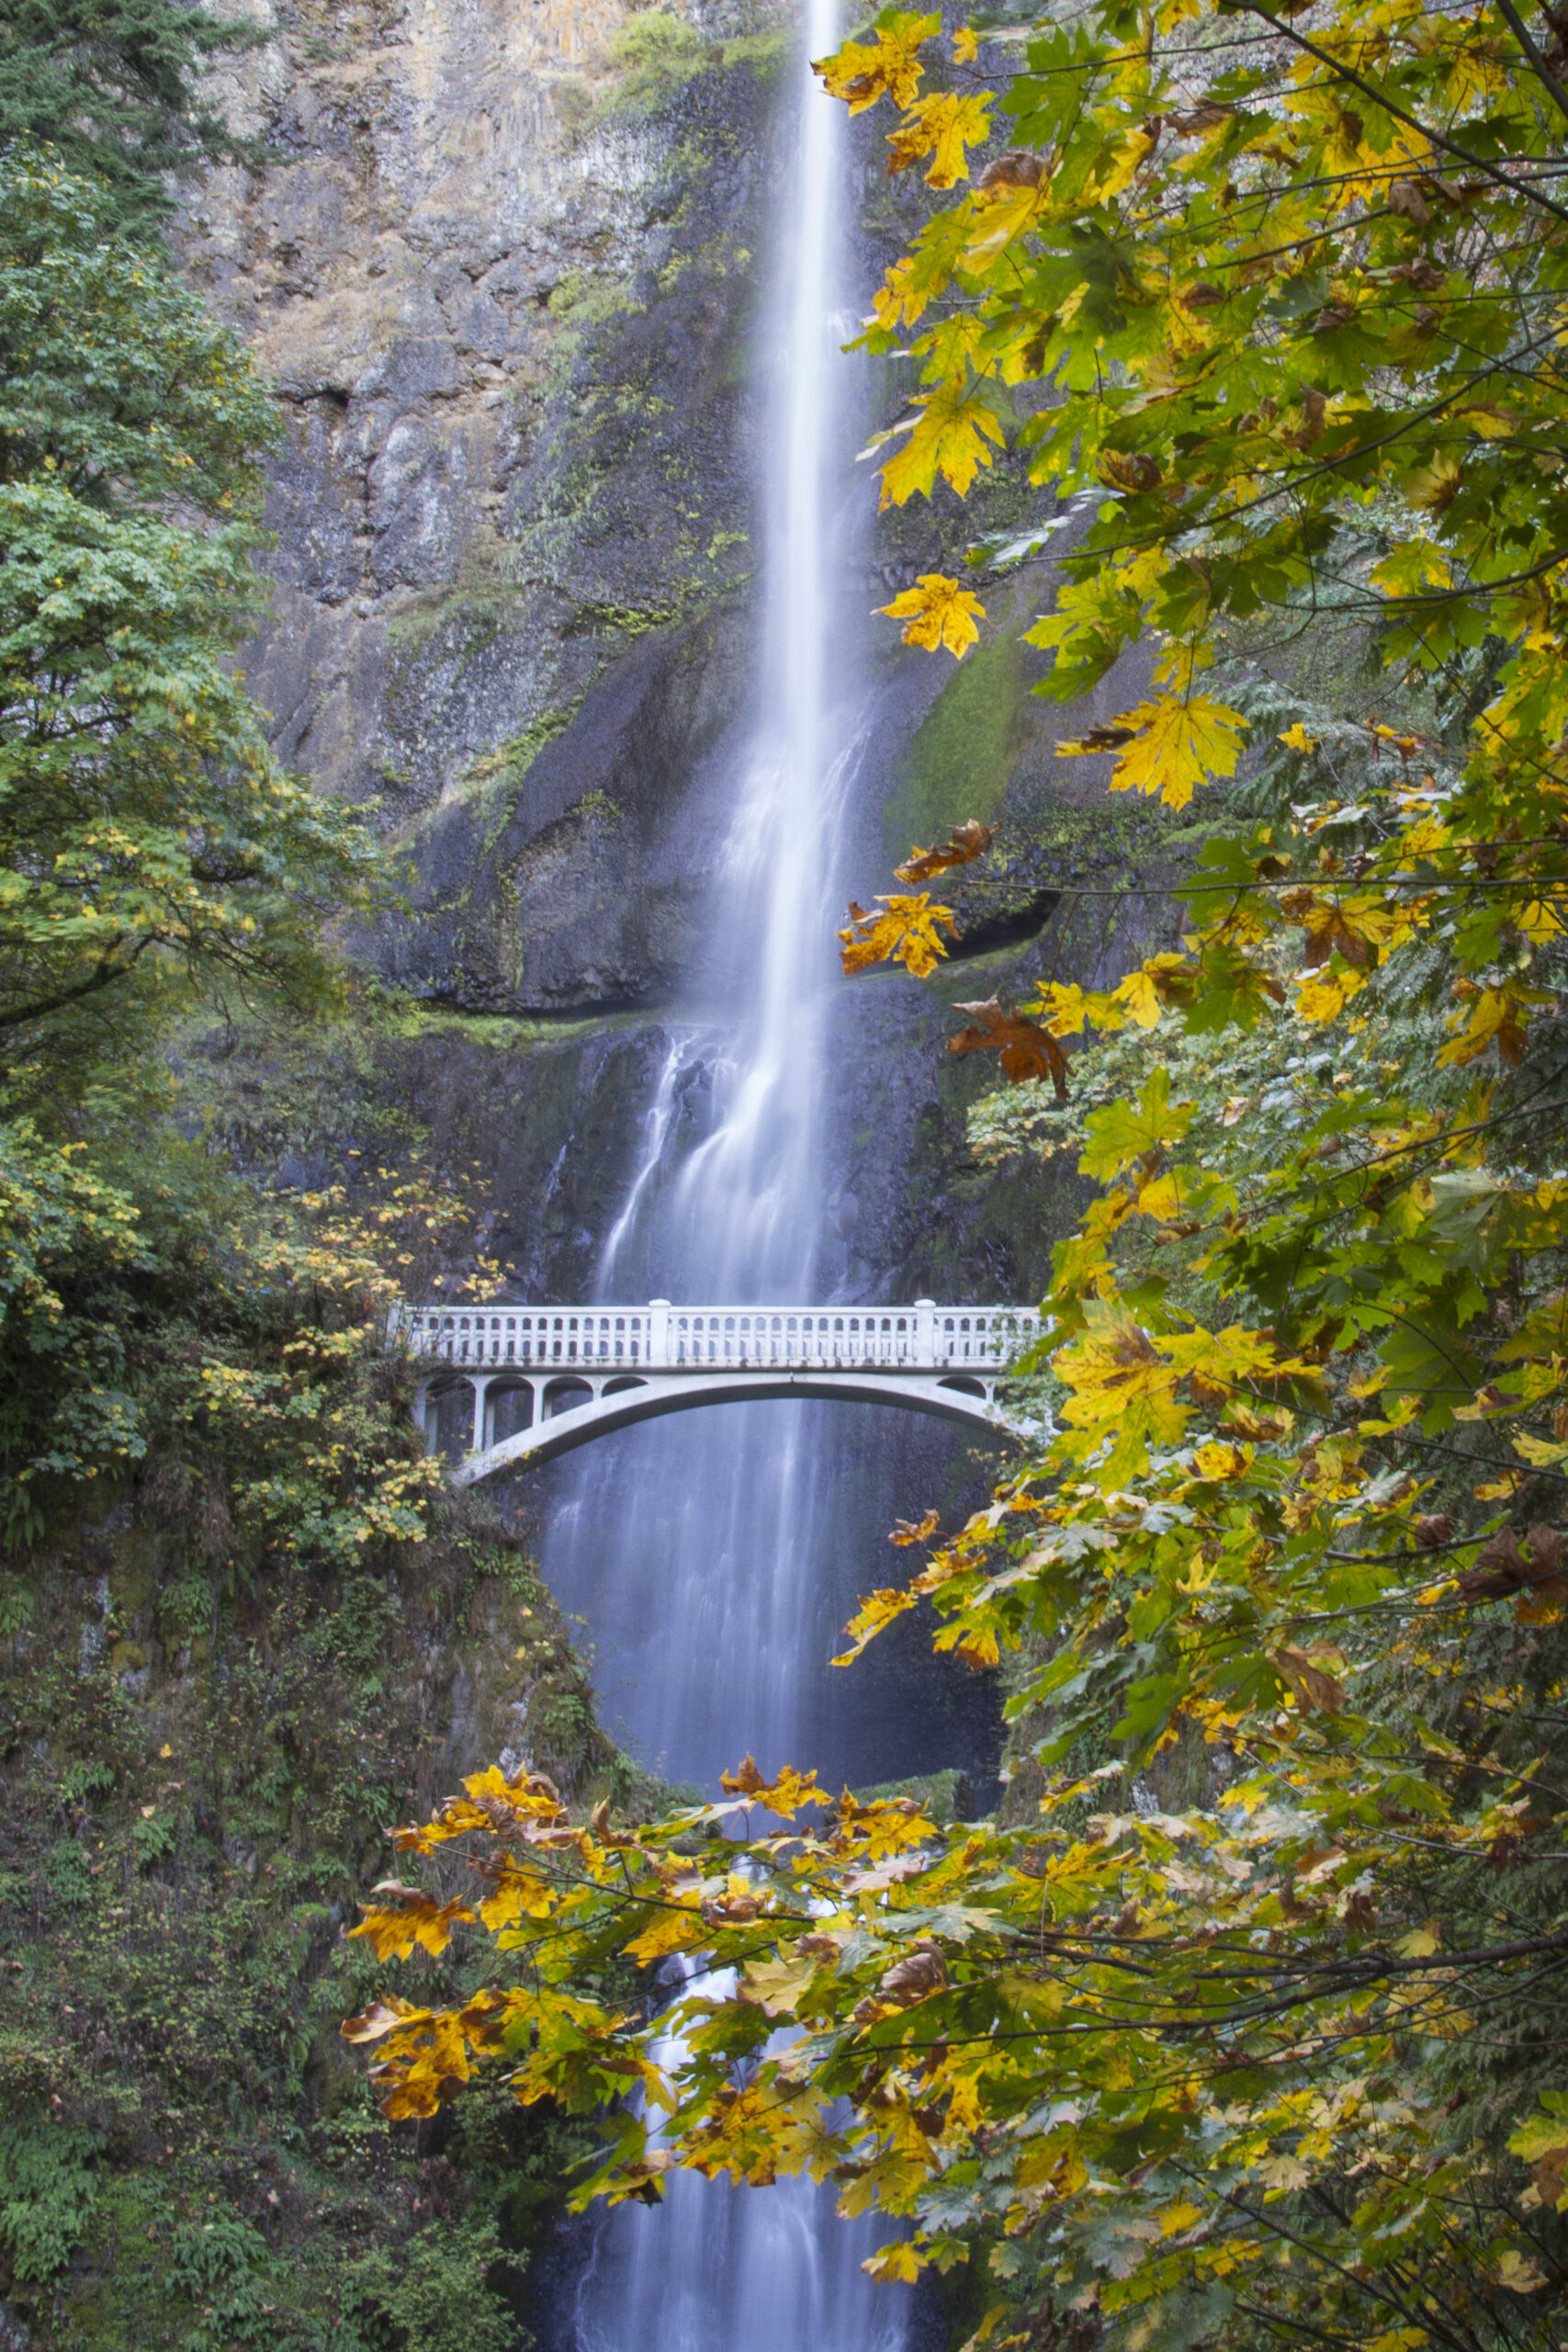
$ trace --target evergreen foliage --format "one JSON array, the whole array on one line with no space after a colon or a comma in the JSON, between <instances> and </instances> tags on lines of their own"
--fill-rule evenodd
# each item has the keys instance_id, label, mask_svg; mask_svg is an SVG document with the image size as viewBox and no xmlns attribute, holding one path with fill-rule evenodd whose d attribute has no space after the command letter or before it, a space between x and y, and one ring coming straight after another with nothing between
<instances>
[{"instance_id":1,"label":"evergreen foliage","mask_svg":"<svg viewBox=\"0 0 1568 2352\"><path fill-rule=\"evenodd\" d=\"M172 209L172 183L193 178L204 166L249 153L198 89L203 70L225 54L251 47L265 38L265 28L175 0L0 0L0 153L17 141L48 141L69 171L98 185L114 227L147 232Z\"/></svg>"},{"instance_id":2,"label":"evergreen foliage","mask_svg":"<svg viewBox=\"0 0 1568 2352\"><path fill-rule=\"evenodd\" d=\"M38 1048L51 1018L141 979L154 987L173 974L199 989L320 998L330 978L320 938L322 922L364 895L375 855L357 819L281 771L229 656L255 615L260 453L276 438L269 396L242 348L153 253L114 232L106 199L35 153L16 150L0 163L0 525L6 548L0 610L0 1057Z\"/></svg>"}]
</instances>

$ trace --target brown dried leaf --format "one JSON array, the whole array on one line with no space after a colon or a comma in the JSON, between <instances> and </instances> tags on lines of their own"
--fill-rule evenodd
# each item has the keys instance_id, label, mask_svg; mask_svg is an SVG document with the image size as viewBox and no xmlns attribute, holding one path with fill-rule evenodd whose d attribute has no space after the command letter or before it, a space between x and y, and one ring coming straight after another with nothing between
<instances>
[{"instance_id":1,"label":"brown dried leaf","mask_svg":"<svg viewBox=\"0 0 1568 2352\"><path fill-rule=\"evenodd\" d=\"M1562 1532L1543 1524L1535 1524L1528 1531L1528 1555L1513 1531L1499 1531L1479 1552L1472 1566L1457 1578L1458 1591L1466 1600L1498 1598L1526 1589L1540 1589L1560 1584L1564 1545Z\"/></svg>"},{"instance_id":2,"label":"brown dried leaf","mask_svg":"<svg viewBox=\"0 0 1568 2352\"><path fill-rule=\"evenodd\" d=\"M977 184L980 192L1012 187L1033 188L1040 185L1048 160L1046 156L1022 149L1008 150L987 166Z\"/></svg>"},{"instance_id":3,"label":"brown dried leaf","mask_svg":"<svg viewBox=\"0 0 1568 2352\"><path fill-rule=\"evenodd\" d=\"M921 2000L947 1987L950 1981L942 1950L931 1939L922 1938L908 1955L891 1966L881 1977L879 1990L889 1999L908 2004Z\"/></svg>"},{"instance_id":4,"label":"brown dried leaf","mask_svg":"<svg viewBox=\"0 0 1568 2352\"><path fill-rule=\"evenodd\" d=\"M1055 748L1059 755L1075 755L1116 750L1134 740L1138 729L1116 725L1097 725L1069 744L1058 741Z\"/></svg>"},{"instance_id":5,"label":"brown dried leaf","mask_svg":"<svg viewBox=\"0 0 1568 2352\"><path fill-rule=\"evenodd\" d=\"M1289 1647L1282 1647L1272 1654L1270 1661L1292 1692L1300 1708L1334 1714L1342 1713L1347 1700L1343 1686L1333 1674L1325 1670L1317 1659L1327 1653L1310 1654Z\"/></svg>"},{"instance_id":6,"label":"brown dried leaf","mask_svg":"<svg viewBox=\"0 0 1568 2352\"><path fill-rule=\"evenodd\" d=\"M1167 118L1172 129L1184 137L1203 135L1235 116L1235 108L1232 106L1215 102L1205 102L1186 112L1173 114Z\"/></svg>"},{"instance_id":7,"label":"brown dried leaf","mask_svg":"<svg viewBox=\"0 0 1568 2352\"><path fill-rule=\"evenodd\" d=\"M385 1996L375 2000L367 2010L344 2020L339 2030L341 2037L356 2044L373 2041L406 2025L421 2023L430 2018L434 2012L403 2001L396 1996Z\"/></svg>"},{"instance_id":8,"label":"brown dried leaf","mask_svg":"<svg viewBox=\"0 0 1568 2352\"><path fill-rule=\"evenodd\" d=\"M897 1546L908 1546L926 1544L938 1528L939 1513L933 1507L917 1522L898 1521L889 1536L889 1542Z\"/></svg>"},{"instance_id":9,"label":"brown dried leaf","mask_svg":"<svg viewBox=\"0 0 1568 2352\"><path fill-rule=\"evenodd\" d=\"M912 887L929 879L939 872L975 861L988 851L994 838L994 829L972 820L952 830L948 843L927 850L915 846L906 862L895 868L896 878Z\"/></svg>"},{"instance_id":10,"label":"brown dried leaf","mask_svg":"<svg viewBox=\"0 0 1568 2352\"><path fill-rule=\"evenodd\" d=\"M1109 449L1101 452L1099 463L1100 477L1110 485L1135 494L1148 492L1158 487L1162 478L1162 470L1156 459L1144 453L1129 453ZM1197 289L1190 299L1196 301L1197 293L1205 289Z\"/></svg>"},{"instance_id":11,"label":"brown dried leaf","mask_svg":"<svg viewBox=\"0 0 1568 2352\"><path fill-rule=\"evenodd\" d=\"M961 1055L982 1050L998 1050L1004 1074L1011 1083L1050 1077L1057 1102L1068 1101L1067 1058L1060 1043L1038 1024L1003 1008L997 997L984 1001L955 1004L954 1011L976 1015L975 1023L947 1041L949 1052Z\"/></svg>"}]
</instances>

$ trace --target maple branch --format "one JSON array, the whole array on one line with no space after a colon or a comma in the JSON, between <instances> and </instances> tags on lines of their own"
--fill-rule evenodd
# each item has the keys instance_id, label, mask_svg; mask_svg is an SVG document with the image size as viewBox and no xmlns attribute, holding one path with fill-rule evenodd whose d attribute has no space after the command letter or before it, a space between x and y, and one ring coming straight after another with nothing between
<instances>
[{"instance_id":1,"label":"maple branch","mask_svg":"<svg viewBox=\"0 0 1568 2352\"><path fill-rule=\"evenodd\" d=\"M1568 93L1550 67L1511 0L1496 0L1498 10L1509 26L1536 74L1564 117L1568 119Z\"/></svg>"},{"instance_id":2,"label":"maple branch","mask_svg":"<svg viewBox=\"0 0 1568 2352\"><path fill-rule=\"evenodd\" d=\"M1484 1454L1466 1453L1419 1435L1408 1427L1393 1432L1403 1443L1413 1443L1427 1450L1438 1452L1457 1462L1508 1471L1527 1483L1535 1479L1546 1478L1568 1487L1568 1477L1554 1470L1525 1465L1517 1462L1511 1463Z\"/></svg>"},{"instance_id":3,"label":"maple branch","mask_svg":"<svg viewBox=\"0 0 1568 2352\"><path fill-rule=\"evenodd\" d=\"M1184 537L1201 540L1219 524L1233 523L1284 496L1293 495L1325 475L1337 473L1354 462L1405 437L1416 425L1434 421L1460 399L1497 373L1523 371L1515 365L1556 344L1555 330L1525 343L1472 371L1438 397L1404 413L1386 432L1319 461L1207 521L1190 523L1165 531L1154 531L1087 549L1076 548L1056 559L1064 571L1102 565L1107 559L1168 544L1175 550ZM1217 363L1217 352L1209 356Z\"/></svg>"},{"instance_id":4,"label":"maple branch","mask_svg":"<svg viewBox=\"0 0 1568 2352\"><path fill-rule=\"evenodd\" d=\"M13 1028L39 1019L101 990L130 973L145 950L155 943L151 934L142 937L126 960L115 963L109 959L123 944L125 934L118 934L91 975L85 980L8 1010L0 1011L0 1029Z\"/></svg>"},{"instance_id":5,"label":"maple branch","mask_svg":"<svg viewBox=\"0 0 1568 2352\"><path fill-rule=\"evenodd\" d=\"M1354 2270L1338 2262L1277 2217L1258 2211L1227 2191L1210 2183L1195 2183L1256 2226L1282 2238L1352 2285L1364 2290L1372 2300L1382 2301L1410 2322L1417 2316L1404 2300L1385 2284L1377 2273L1363 2269ZM1431 2324L1435 2316L1428 2308L1418 2315ZM1178 2163L1172 2167L1188 2179L1195 2179ZM1454 2342L1449 2331L1440 2328L1436 2331Z\"/></svg>"},{"instance_id":6,"label":"maple branch","mask_svg":"<svg viewBox=\"0 0 1568 2352\"><path fill-rule=\"evenodd\" d=\"M1266 9L1259 0L1240 0L1240 4L1280 36L1325 66L1333 76L1360 90L1373 104L1435 146L1482 173L1511 196L1521 194L1568 224L1568 209L1520 187L1504 173L1441 132L1430 128L1398 106L1378 87Z\"/></svg>"}]
</instances>

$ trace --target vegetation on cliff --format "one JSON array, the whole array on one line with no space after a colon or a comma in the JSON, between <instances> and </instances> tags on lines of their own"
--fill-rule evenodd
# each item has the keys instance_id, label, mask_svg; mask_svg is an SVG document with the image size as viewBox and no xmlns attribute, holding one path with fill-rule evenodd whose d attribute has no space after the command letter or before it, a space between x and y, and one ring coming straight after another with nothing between
<instances>
[{"instance_id":1,"label":"vegetation on cliff","mask_svg":"<svg viewBox=\"0 0 1568 2352\"><path fill-rule=\"evenodd\" d=\"M519 1544L480 1507L453 1504L412 1422L410 1378L381 1349L389 1300L446 1249L472 1255L475 1212L424 1172L411 1136L363 1153L354 1191L248 1179L199 1080L239 1040L282 1058L348 994L330 926L380 897L385 880L364 818L280 768L232 656L257 613L262 460L277 438L274 401L240 344L182 283L129 202L125 172L67 170L60 149L13 140L0 165L0 2339L42 2346L361 2347L367 2352L517 2346L516 2284L577 2142L553 2120L500 2109L418 2146L388 2132L339 2050L335 2020L368 1987L339 1929L385 1860L384 1826L473 1746L525 1753L576 1800L649 1793L596 1728L586 1678ZM149 203L196 114L175 107L162 134L116 119L105 136ZM172 71L208 47L209 18L151 6L135 19ZM93 111L73 81L61 136L80 159Z\"/></svg>"},{"instance_id":2,"label":"vegetation on cliff","mask_svg":"<svg viewBox=\"0 0 1568 2352\"><path fill-rule=\"evenodd\" d=\"M388 2113L418 2116L502 2066L518 2098L606 2109L607 2154L580 2194L656 2199L672 2165L761 2184L802 2168L906 2223L873 2262L881 2277L943 2273L977 2345L1365 2344L1385 2352L1555 2344L1568 2280L1568 2098L1559 2024L1567 1943L1562 1490L1568 1473L1561 1020L1567 870L1561 342L1568 298L1562 19L1535 31L1508 0L1448 14L1401 0L1314 10L1110 1L1036 28L998 106L964 30L943 85L921 92L939 18L888 13L822 70L855 109L893 100L892 163L956 194L886 277L869 340L912 348L926 372L883 471L887 499L967 491L1013 424L1011 389L1051 386L1021 431L1038 481L1080 500L1087 523L1033 640L1055 654L1048 693L1080 696L1143 637L1158 648L1153 689L1061 751L1114 757L1111 784L1183 806L1206 786L1221 812L1176 892L1182 941L1100 989L1049 975L1032 1002L964 1007L1025 1084L976 1119L987 1152L1071 1151L1096 1198L1054 1261L1050 1338L1025 1385L1055 1416L982 1513L944 1539L933 1513L896 1532L928 1565L862 1605L850 1654L925 1601L942 1647L1010 1674L1014 1779L996 1820L943 1826L914 1800L827 1804L810 1776L744 1765L724 1803L649 1828L572 1823L536 1778L491 1772L398 1839L409 1858L468 1856L479 1876L393 1892L357 1930L386 1959L480 1923L505 1970L451 2008L382 1996L345 2030L370 2049ZM923 882L987 854L982 826L906 862L909 891L852 921L849 955L937 965L948 930ZM689 2055L671 2077L654 2045L671 2024L584 1989L610 1960L705 1951L719 1968L677 2007ZM1314 704L1310 648L1350 630L1388 672L1370 718ZM928 573L893 614L962 657L974 615L953 580ZM998 113L1017 142L969 177Z\"/></svg>"}]
</instances>

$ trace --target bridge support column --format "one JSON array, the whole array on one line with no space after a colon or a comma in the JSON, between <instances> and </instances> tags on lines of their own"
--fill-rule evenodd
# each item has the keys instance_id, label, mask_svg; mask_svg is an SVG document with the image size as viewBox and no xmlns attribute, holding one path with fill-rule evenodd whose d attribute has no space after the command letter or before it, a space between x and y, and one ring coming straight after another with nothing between
<instances>
[{"instance_id":1,"label":"bridge support column","mask_svg":"<svg viewBox=\"0 0 1568 2352\"><path fill-rule=\"evenodd\" d=\"M476 1374L471 1376L473 1401L471 1451L476 1453L484 1453L488 1442L487 1420L487 1401L491 1380Z\"/></svg>"}]
</instances>

